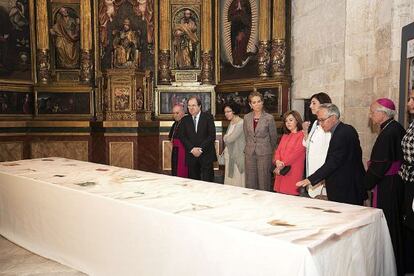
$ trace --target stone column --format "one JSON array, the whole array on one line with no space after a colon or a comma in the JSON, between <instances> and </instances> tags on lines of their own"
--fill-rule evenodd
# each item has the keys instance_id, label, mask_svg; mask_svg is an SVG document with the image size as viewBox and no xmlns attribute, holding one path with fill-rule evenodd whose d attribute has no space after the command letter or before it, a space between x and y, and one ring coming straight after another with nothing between
<instances>
[{"instance_id":1,"label":"stone column","mask_svg":"<svg viewBox=\"0 0 414 276\"><path fill-rule=\"evenodd\" d=\"M90 0L82 0L80 3L81 27L80 25L81 45L81 65L80 78L81 82L89 83L91 81L92 73L92 60L91 56L92 42L91 14L92 13Z\"/></svg>"},{"instance_id":2,"label":"stone column","mask_svg":"<svg viewBox=\"0 0 414 276\"><path fill-rule=\"evenodd\" d=\"M43 83L49 82L50 78L50 64L49 41L49 31L47 9L47 0L37 0L36 10L37 34L36 38L37 46L37 64L38 80Z\"/></svg>"},{"instance_id":3,"label":"stone column","mask_svg":"<svg viewBox=\"0 0 414 276\"><path fill-rule=\"evenodd\" d=\"M269 0L260 0L259 21L259 38L258 61L258 73L260 77L265 77L269 76L270 54L270 49L269 51L270 45L269 41L270 25L270 9Z\"/></svg>"},{"instance_id":4,"label":"stone column","mask_svg":"<svg viewBox=\"0 0 414 276\"><path fill-rule=\"evenodd\" d=\"M160 26L159 30L160 38L159 48L158 67L159 72L158 77L158 82L161 84L170 84L171 82L170 54L170 46L169 48L171 37L171 31L169 23L170 23L170 11L169 13L170 0L161 0L160 3Z\"/></svg>"},{"instance_id":5,"label":"stone column","mask_svg":"<svg viewBox=\"0 0 414 276\"><path fill-rule=\"evenodd\" d=\"M201 32L202 36L201 39L202 55L201 59L202 67L201 76L201 80L203 84L210 84L212 81L212 69L213 71L212 60L213 56L212 51L212 42L211 38L212 26L212 22L211 1L209 0L203 0L202 5L202 27Z\"/></svg>"},{"instance_id":6,"label":"stone column","mask_svg":"<svg viewBox=\"0 0 414 276\"><path fill-rule=\"evenodd\" d=\"M286 43L285 39L286 27L286 7L285 0L273 0L273 19L272 26L273 24L272 41L271 59L272 65L272 76L285 75L286 73Z\"/></svg>"}]
</instances>

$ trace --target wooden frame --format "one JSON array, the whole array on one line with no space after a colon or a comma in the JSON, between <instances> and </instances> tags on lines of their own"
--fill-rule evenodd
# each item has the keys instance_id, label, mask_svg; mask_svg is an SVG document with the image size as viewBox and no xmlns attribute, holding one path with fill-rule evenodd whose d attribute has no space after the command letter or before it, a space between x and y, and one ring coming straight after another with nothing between
<instances>
[{"instance_id":1,"label":"wooden frame","mask_svg":"<svg viewBox=\"0 0 414 276\"><path fill-rule=\"evenodd\" d=\"M223 61L223 56L230 50L225 47L229 42L225 37L228 31L228 26L224 26L227 21L223 18L225 11L227 11L232 0L216 0L215 5L216 9L215 10L216 17L215 24L216 42L215 67L217 83L228 83L233 84L257 79L257 72L258 68L257 63L257 48L259 41L258 37L259 25L258 19L259 15L259 0L246 0L250 4L252 16L252 22L251 37L249 40L250 50L253 51L250 56L248 61L240 66L235 67L231 66L227 68ZM223 75L224 70L226 73L231 72L232 77ZM252 49L256 47L256 51ZM227 45L227 48L231 46ZM249 77L253 75L254 77Z\"/></svg>"},{"instance_id":2,"label":"wooden frame","mask_svg":"<svg viewBox=\"0 0 414 276\"><path fill-rule=\"evenodd\" d=\"M36 48L35 25L35 21L34 0L28 0L28 6L23 8L28 11L28 17L29 15L28 22L29 26L27 27L29 32L29 41L24 43L27 43L26 47L29 47L29 51L30 57L24 56L31 62L28 66L30 72L27 77L17 77L15 71L9 75L0 75L0 83L17 84L32 84L35 82L36 72ZM20 55L20 59L24 58L22 52L18 52L16 58ZM9 16L10 10L6 10L7 14L5 16ZM8 37L9 39L13 36L9 33Z\"/></svg>"},{"instance_id":3,"label":"wooden frame","mask_svg":"<svg viewBox=\"0 0 414 276\"><path fill-rule=\"evenodd\" d=\"M407 25L402 28L401 56L400 68L399 97L399 106L398 119L400 123L406 127L408 127L410 120L414 118L408 114L407 109L407 103L408 97L410 90L414 84L414 23L412 23Z\"/></svg>"},{"instance_id":4,"label":"wooden frame","mask_svg":"<svg viewBox=\"0 0 414 276\"><path fill-rule=\"evenodd\" d=\"M175 86L158 86L155 91L156 99L156 116L160 119L171 119L171 115L172 107L177 103L183 103L185 107L185 111L187 111L186 104L186 100L191 96L195 95L200 97L202 101L203 111L208 111L214 115L215 113L215 95L213 86L201 86L197 87L193 86L189 87L185 86L173 87ZM208 108L205 108L207 104Z\"/></svg>"},{"instance_id":5,"label":"wooden frame","mask_svg":"<svg viewBox=\"0 0 414 276\"><path fill-rule=\"evenodd\" d=\"M34 102L33 91L31 86L26 86L10 84L0 86L0 118L7 118L9 117L25 119L30 119L33 117L34 109Z\"/></svg>"},{"instance_id":6,"label":"wooden frame","mask_svg":"<svg viewBox=\"0 0 414 276\"><path fill-rule=\"evenodd\" d=\"M67 86L65 87L61 86L57 87L51 86L38 86L34 88L35 90L35 118L60 119L85 119L89 120L94 114L93 99L93 90L89 87ZM54 97L54 95L58 95L58 97Z\"/></svg>"},{"instance_id":7,"label":"wooden frame","mask_svg":"<svg viewBox=\"0 0 414 276\"><path fill-rule=\"evenodd\" d=\"M260 92L264 97L264 107L266 111L273 115L276 119L281 117L283 112L282 105L282 95L283 87L281 83L273 84L268 84L242 85L227 86L229 85L216 87L216 99L215 103L216 109L216 118L224 119L224 114L223 109L225 104L232 102L236 104L240 107L241 111L241 116L250 112L250 107L248 103L248 96L253 90Z\"/></svg>"}]
</instances>

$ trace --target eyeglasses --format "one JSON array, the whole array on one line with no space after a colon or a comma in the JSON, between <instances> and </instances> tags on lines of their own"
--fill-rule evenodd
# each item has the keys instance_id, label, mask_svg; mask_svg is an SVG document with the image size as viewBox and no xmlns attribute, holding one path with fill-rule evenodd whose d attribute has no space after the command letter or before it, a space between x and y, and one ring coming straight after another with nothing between
<instances>
[{"instance_id":1,"label":"eyeglasses","mask_svg":"<svg viewBox=\"0 0 414 276\"><path fill-rule=\"evenodd\" d=\"M329 115L329 116L323 119L320 119L316 120L320 123L323 123L331 117L334 115Z\"/></svg>"}]
</instances>

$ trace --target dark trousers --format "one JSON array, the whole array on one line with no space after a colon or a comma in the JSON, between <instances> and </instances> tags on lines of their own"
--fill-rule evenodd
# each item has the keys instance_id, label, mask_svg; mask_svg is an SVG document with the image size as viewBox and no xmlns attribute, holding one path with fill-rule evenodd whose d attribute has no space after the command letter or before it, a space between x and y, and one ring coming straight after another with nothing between
<instances>
[{"instance_id":1,"label":"dark trousers","mask_svg":"<svg viewBox=\"0 0 414 276\"><path fill-rule=\"evenodd\" d=\"M200 180L210 182L214 182L214 172L213 163L201 163L197 158L195 161L190 164L188 164L189 174L189 178L197 180Z\"/></svg>"}]
</instances>

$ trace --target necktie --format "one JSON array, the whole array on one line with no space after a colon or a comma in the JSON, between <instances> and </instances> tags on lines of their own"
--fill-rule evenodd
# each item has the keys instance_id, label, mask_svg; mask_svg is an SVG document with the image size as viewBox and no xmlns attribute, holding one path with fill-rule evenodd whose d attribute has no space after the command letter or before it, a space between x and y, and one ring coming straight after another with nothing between
<instances>
[{"instance_id":1,"label":"necktie","mask_svg":"<svg viewBox=\"0 0 414 276\"><path fill-rule=\"evenodd\" d=\"M197 124L196 117L197 116L193 117L193 121L195 130L196 133L197 131Z\"/></svg>"}]
</instances>

